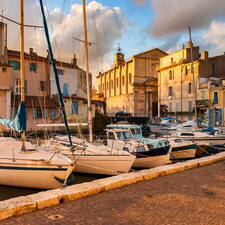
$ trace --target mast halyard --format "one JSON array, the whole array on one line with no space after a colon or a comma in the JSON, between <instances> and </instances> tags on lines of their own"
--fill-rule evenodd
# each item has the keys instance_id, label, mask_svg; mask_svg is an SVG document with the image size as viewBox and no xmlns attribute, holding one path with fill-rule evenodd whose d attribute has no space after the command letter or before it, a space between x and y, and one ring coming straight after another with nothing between
<instances>
[{"instance_id":1,"label":"mast halyard","mask_svg":"<svg viewBox=\"0 0 225 225\"><path fill-rule=\"evenodd\" d=\"M87 91L88 109L88 117L89 135L89 141L92 142L93 140L92 125L93 121L92 116L91 101L90 97L91 91L91 87L89 78L89 64L88 47L88 41L87 30L86 13L86 0L82 0L83 4L83 16L84 34L85 49L86 67L86 73L87 87Z\"/></svg>"},{"instance_id":2,"label":"mast halyard","mask_svg":"<svg viewBox=\"0 0 225 225\"><path fill-rule=\"evenodd\" d=\"M25 102L25 72L24 55L24 0L20 0L20 74L21 92L21 102ZM22 146L21 150L24 151L26 150L25 143L26 140L25 131L22 134Z\"/></svg>"}]
</instances>

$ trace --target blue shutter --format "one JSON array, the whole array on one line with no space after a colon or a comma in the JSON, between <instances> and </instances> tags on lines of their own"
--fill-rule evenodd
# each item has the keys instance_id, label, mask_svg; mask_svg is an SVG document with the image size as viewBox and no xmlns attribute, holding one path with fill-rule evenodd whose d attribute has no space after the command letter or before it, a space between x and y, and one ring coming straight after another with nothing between
<instances>
[{"instance_id":1,"label":"blue shutter","mask_svg":"<svg viewBox=\"0 0 225 225\"><path fill-rule=\"evenodd\" d=\"M207 125L212 126L213 126L213 109L209 109L208 113L209 115L209 124Z\"/></svg>"},{"instance_id":2,"label":"blue shutter","mask_svg":"<svg viewBox=\"0 0 225 225\"><path fill-rule=\"evenodd\" d=\"M222 124L222 109L218 109L218 125L221 126Z\"/></svg>"},{"instance_id":3,"label":"blue shutter","mask_svg":"<svg viewBox=\"0 0 225 225\"><path fill-rule=\"evenodd\" d=\"M213 104L218 104L219 100L218 102L218 92L214 92L214 95Z\"/></svg>"},{"instance_id":4,"label":"blue shutter","mask_svg":"<svg viewBox=\"0 0 225 225\"><path fill-rule=\"evenodd\" d=\"M63 95L64 95L68 96L69 94L69 85L66 83L64 83L63 86Z\"/></svg>"}]
</instances>

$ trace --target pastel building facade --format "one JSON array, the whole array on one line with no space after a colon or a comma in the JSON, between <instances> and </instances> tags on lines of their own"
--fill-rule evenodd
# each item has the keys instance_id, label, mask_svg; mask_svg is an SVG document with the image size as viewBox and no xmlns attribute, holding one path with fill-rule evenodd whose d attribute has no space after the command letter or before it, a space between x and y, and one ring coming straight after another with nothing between
<instances>
[{"instance_id":1,"label":"pastel building facade","mask_svg":"<svg viewBox=\"0 0 225 225\"><path fill-rule=\"evenodd\" d=\"M197 107L197 116L199 120L203 117L207 117L210 102L209 100L208 87L203 87L205 86L201 83L201 79L208 78L211 76L219 77L221 73L225 72L225 64L223 63L225 59L225 55L218 56L214 57L209 57L207 51L203 51L200 53L198 46L193 46L193 64L192 63L192 56L191 51L192 43L189 42L187 47L161 58L160 63L158 89L158 93L159 99L158 103L159 105L158 110L163 106L167 108L167 115L175 117L180 120L185 121L190 120L194 120L195 111L195 107ZM158 113L159 117L161 114L160 109ZM192 64L194 69L192 71Z\"/></svg>"},{"instance_id":2,"label":"pastel building facade","mask_svg":"<svg viewBox=\"0 0 225 225\"><path fill-rule=\"evenodd\" d=\"M51 124L63 122L56 89L55 81L53 77L53 73L48 54L46 57L40 56L30 47L29 53L25 53L25 98L27 117L27 130L35 130L41 128L37 128L37 124ZM9 119L13 119L17 111L21 99L20 64L20 53L21 52L7 49L7 27L5 23L0 23L0 92L0 101L1 107L0 112L0 116ZM60 81L61 89L63 93L65 106L67 112L68 118L70 122L86 122L87 107L86 84L86 72L79 68L76 63L75 55L71 63L57 61L56 63ZM71 105L75 106L78 108L71 107ZM2 126L0 130L4 129Z\"/></svg>"},{"instance_id":3,"label":"pastel building facade","mask_svg":"<svg viewBox=\"0 0 225 225\"><path fill-rule=\"evenodd\" d=\"M159 59L163 56L168 55L160 49L155 49L141 53L137 55L132 56L131 60L127 61L124 60L124 55L121 51L120 48L114 59L114 66L109 70L103 73L99 73L97 77L97 94L105 99L106 105L106 113L109 115L114 115L115 112L122 111L129 113L133 116L147 117L151 118L157 114L157 104L158 76L157 71L159 68Z\"/></svg>"}]
</instances>

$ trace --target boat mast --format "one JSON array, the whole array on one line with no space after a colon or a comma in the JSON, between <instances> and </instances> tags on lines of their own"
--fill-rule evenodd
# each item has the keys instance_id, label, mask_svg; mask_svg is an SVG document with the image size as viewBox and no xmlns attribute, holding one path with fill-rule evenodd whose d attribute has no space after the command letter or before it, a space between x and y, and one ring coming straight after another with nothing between
<instances>
[{"instance_id":1,"label":"boat mast","mask_svg":"<svg viewBox=\"0 0 225 225\"><path fill-rule=\"evenodd\" d=\"M93 141L92 126L93 121L92 118L91 100L90 99L91 89L89 73L89 67L88 50L88 41L87 30L86 13L86 0L82 0L83 4L83 17L84 35L85 48L86 66L86 73L87 87L87 91L88 109L88 117L89 135L89 141L91 142Z\"/></svg>"},{"instance_id":2,"label":"boat mast","mask_svg":"<svg viewBox=\"0 0 225 225\"><path fill-rule=\"evenodd\" d=\"M56 67L55 60L54 58L52 49L49 35L46 18L45 16L43 4L42 0L39 0L41 9L41 11L43 19L44 29L47 42L48 46L49 53L52 66L53 66L54 75L56 83L56 87L57 87L59 101L62 114L63 117L66 130L69 140L70 146L72 146L72 142L71 137L67 120L65 109L65 107L61 91L60 85L57 68Z\"/></svg>"},{"instance_id":3,"label":"boat mast","mask_svg":"<svg viewBox=\"0 0 225 225\"><path fill-rule=\"evenodd\" d=\"M20 0L20 74L21 92L21 102L25 102L25 72L24 55L24 0ZM22 134L22 151L25 151L25 139L26 141L25 130Z\"/></svg>"},{"instance_id":4,"label":"boat mast","mask_svg":"<svg viewBox=\"0 0 225 225\"><path fill-rule=\"evenodd\" d=\"M195 127L197 130L197 77L195 78L194 64L193 53L193 46L191 34L191 27L189 27L189 36L191 48L191 68L192 74L193 84L194 100L195 104L194 105L194 113Z\"/></svg>"}]
</instances>

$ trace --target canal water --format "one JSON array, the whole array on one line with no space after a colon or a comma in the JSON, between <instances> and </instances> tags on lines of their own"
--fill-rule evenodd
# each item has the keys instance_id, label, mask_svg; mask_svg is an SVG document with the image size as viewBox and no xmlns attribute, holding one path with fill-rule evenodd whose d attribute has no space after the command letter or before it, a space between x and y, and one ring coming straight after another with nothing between
<instances>
[{"instance_id":1,"label":"canal water","mask_svg":"<svg viewBox=\"0 0 225 225\"><path fill-rule=\"evenodd\" d=\"M6 200L12 198L20 196L24 196L36 193L41 191L43 190L37 189L33 189L21 188L5 186L0 186L0 201ZM77 184L91 181L102 178L106 177L107 176L95 175L73 174L75 175L74 184Z\"/></svg>"}]
</instances>

